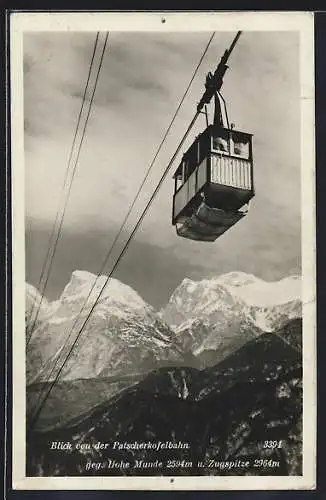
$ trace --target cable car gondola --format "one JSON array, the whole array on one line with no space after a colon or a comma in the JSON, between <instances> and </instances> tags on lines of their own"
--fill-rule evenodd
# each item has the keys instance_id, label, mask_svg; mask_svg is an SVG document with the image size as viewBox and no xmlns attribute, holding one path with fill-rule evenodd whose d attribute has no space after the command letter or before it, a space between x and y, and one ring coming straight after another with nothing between
<instances>
[{"instance_id":1,"label":"cable car gondola","mask_svg":"<svg viewBox=\"0 0 326 500\"><path fill-rule=\"evenodd\" d=\"M212 98L214 94L215 105L214 120L195 140L184 155L174 175L175 184L173 202L172 224L176 226L177 234L182 237L200 241L214 241L226 231L239 221L247 214L249 201L254 197L253 170L252 134L236 130L229 124L225 101L219 91L213 88L215 75L209 73L206 82L206 93L210 92ZM223 84L220 78L219 88ZM211 99L207 96L206 103Z\"/></svg>"}]
</instances>

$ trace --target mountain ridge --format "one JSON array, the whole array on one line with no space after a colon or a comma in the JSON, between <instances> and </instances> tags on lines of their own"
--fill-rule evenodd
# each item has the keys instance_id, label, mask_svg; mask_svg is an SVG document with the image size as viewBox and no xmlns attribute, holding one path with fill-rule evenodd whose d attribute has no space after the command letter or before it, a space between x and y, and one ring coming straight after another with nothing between
<instances>
[{"instance_id":1,"label":"mountain ridge","mask_svg":"<svg viewBox=\"0 0 326 500\"><path fill-rule=\"evenodd\" d=\"M52 416L63 422L95 406L143 380L147 374L163 367L183 367L204 369L222 362L244 345L266 333L252 321L248 307L236 309L244 304L238 298L243 292L243 287L265 286L263 281L254 276L233 272L212 280L201 280L198 293L198 283L185 279L171 297L172 304L179 302L179 311L183 312L183 304L189 317L173 330L162 317L130 287L115 279L111 279L101 298L70 359L51 393L51 407L57 406L54 413L44 417L44 426ZM27 348L28 413L32 412L40 394L49 382L54 380L72 344L107 277L101 276L91 292L96 276L85 271L75 271L58 299L50 303L45 298L42 302L43 311ZM284 317L278 313L277 319L282 325L301 309L290 303L290 314L283 308ZM30 308L34 298L37 307L41 296L32 286L26 286ZM72 328L88 295L90 299L77 323L71 336ZM60 399L64 398L64 389L70 394L71 401L62 405ZM190 293L190 298L180 294L184 287ZM299 277L288 281L295 284L300 282ZM83 391L90 395L86 400L81 396Z\"/></svg>"},{"instance_id":2,"label":"mountain ridge","mask_svg":"<svg viewBox=\"0 0 326 500\"><path fill-rule=\"evenodd\" d=\"M233 272L214 278L195 281L185 278L173 293L166 307L160 310L160 317L168 323L182 342L185 350L190 350L199 360L202 366L218 362L249 341L264 333L272 333L291 320L301 317L302 313L301 292L301 278L297 276L288 277L276 282L266 282L252 275L240 272Z\"/></svg>"},{"instance_id":3,"label":"mountain ridge","mask_svg":"<svg viewBox=\"0 0 326 500\"><path fill-rule=\"evenodd\" d=\"M82 271L75 271L59 299L49 306L45 321L40 321L34 331L27 349L27 375L28 383L43 382L55 377L53 366L65 357L78 333L83 326L83 332L77 345L62 374L63 379L87 378L111 375L118 373L137 373L155 368L162 362L174 362L179 364L184 362L184 355L172 330L160 319L155 311L130 287L111 277L87 324L85 322L94 302L107 279L104 275L96 279L95 275ZM83 306L88 296L87 306Z\"/></svg>"},{"instance_id":4,"label":"mountain ridge","mask_svg":"<svg viewBox=\"0 0 326 500\"><path fill-rule=\"evenodd\" d=\"M124 358L130 370L140 357L146 371L153 369L158 365L171 362L181 363L184 357L187 364L204 367L219 361L247 342L265 332L275 331L288 321L301 316L301 279L297 276L288 277L276 282L266 282L252 275L240 272L233 272L217 277L196 282L185 278L172 294L165 308L158 312L143 300L138 293L129 286L114 278L98 277L86 271L73 271L69 281L58 300L49 302L43 297L39 316L28 349L27 372L28 383L47 380L55 375L52 367L64 357L77 334L83 326L88 314L104 285L108 281L77 346L78 354L62 375L65 380L87 377L106 377L117 372ZM42 297L32 285L26 284L26 320L31 309L38 309ZM137 365L137 372L142 371ZM115 355L115 363L111 362Z\"/></svg>"},{"instance_id":5,"label":"mountain ridge","mask_svg":"<svg viewBox=\"0 0 326 500\"><path fill-rule=\"evenodd\" d=\"M59 428L44 432L34 432L28 450L28 475L162 475L171 475L171 470L166 465L168 459L185 460L192 466L173 470L173 475L221 475L230 474L228 470L212 469L208 466L209 460L249 460L251 465L247 470L233 470L231 475L302 475L302 420L302 356L299 350L289 345L289 334L294 339L301 339L301 320L292 320L286 327L279 330L277 335L264 334L248 343L219 364L202 370L184 367L160 368L152 372L138 384L102 403L81 418L74 419ZM109 459L134 461L138 460L153 461L157 459L157 452L149 450L134 450L113 451L112 447L93 456L92 449L79 451L75 448L68 454L48 448L51 441L71 441L75 444L105 442L166 442L189 442L190 448L159 453L164 465L162 469L98 470L86 470L85 466L88 460L106 463ZM281 449L265 449L263 443L267 440L281 442ZM253 464L256 459L265 460L273 465L255 469ZM198 461L202 461L205 465L198 470Z\"/></svg>"}]
</instances>

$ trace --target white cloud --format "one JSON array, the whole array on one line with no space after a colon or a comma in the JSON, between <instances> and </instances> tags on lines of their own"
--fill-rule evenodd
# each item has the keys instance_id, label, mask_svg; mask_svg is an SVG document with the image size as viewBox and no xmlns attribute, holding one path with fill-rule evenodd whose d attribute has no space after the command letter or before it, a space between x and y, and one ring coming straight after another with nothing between
<instances>
[{"instance_id":1,"label":"white cloud","mask_svg":"<svg viewBox=\"0 0 326 500\"><path fill-rule=\"evenodd\" d=\"M65 219L65 227L81 228L86 232L95 225L101 230L118 228L149 165L209 37L209 33L169 34L115 33L109 37L108 46L71 196ZM262 238L269 246L267 251L270 260L277 243L293 234L293 255L299 254L300 178L299 149L299 81L298 38L295 33L243 33L230 61L230 68L225 78L224 95L228 102L230 118L242 129L254 134L256 196L249 216L219 241L218 246L225 259L231 250L241 258L240 243L245 254L262 244ZM24 42L25 62L26 184L26 214L52 223L55 217L60 192L91 55L95 34L71 33L26 34ZM139 235L152 243L181 253L190 261L200 261L203 266L214 267L218 257L212 251L212 246L177 239L171 226L172 176L171 172L149 214ZM152 191L192 116L203 89L206 72L212 69L232 39L227 33L217 34L190 93L158 160L137 207L139 212ZM202 118L194 132L205 126Z\"/></svg>"}]
</instances>

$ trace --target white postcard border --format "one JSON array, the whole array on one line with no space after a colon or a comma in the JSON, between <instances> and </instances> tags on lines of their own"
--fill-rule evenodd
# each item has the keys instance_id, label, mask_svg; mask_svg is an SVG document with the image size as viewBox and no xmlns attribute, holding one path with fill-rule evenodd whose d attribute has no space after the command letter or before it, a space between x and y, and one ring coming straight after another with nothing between
<instances>
[{"instance_id":1,"label":"white postcard border","mask_svg":"<svg viewBox=\"0 0 326 500\"><path fill-rule=\"evenodd\" d=\"M316 340L315 197L314 126L314 18L312 12L268 12L174 13L168 12L156 13L115 13L103 12L65 13L43 12L33 13L13 12L10 19L11 109L12 233L13 353L13 440L12 444L13 458L12 477L14 489L37 490L77 489L86 490L133 490L137 489L154 490L286 490L314 489L316 485ZM299 477L293 476L253 476L125 477L52 477L46 478L25 476L25 407L25 282L24 173L23 36L24 31L188 31L230 31L230 37L239 29L246 31L288 31L295 30L300 32L301 92L301 133L302 235L303 316L303 388L304 392L303 411L303 475Z\"/></svg>"}]
</instances>

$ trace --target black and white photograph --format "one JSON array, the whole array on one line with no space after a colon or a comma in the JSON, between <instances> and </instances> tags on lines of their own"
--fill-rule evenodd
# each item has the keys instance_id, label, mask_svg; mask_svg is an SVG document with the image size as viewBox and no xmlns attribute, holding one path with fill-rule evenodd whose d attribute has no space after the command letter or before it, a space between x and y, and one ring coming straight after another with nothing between
<instances>
[{"instance_id":1,"label":"black and white photograph","mask_svg":"<svg viewBox=\"0 0 326 500\"><path fill-rule=\"evenodd\" d=\"M315 488L315 283L313 14L307 13L88 13L13 14L11 21L11 83L13 238L13 462L14 487L18 489L292 489Z\"/></svg>"}]
</instances>

